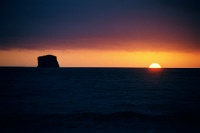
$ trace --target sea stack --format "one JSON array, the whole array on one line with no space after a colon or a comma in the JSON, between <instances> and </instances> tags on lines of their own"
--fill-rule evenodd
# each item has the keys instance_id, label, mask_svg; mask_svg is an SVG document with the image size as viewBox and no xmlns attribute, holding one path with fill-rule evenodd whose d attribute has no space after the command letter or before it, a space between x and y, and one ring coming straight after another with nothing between
<instances>
[{"instance_id":1,"label":"sea stack","mask_svg":"<svg viewBox=\"0 0 200 133\"><path fill-rule=\"evenodd\" d=\"M58 68L59 66L59 64L57 60L57 57L53 55L46 55L42 56L39 56L38 59L38 66L36 67L41 68Z\"/></svg>"}]
</instances>

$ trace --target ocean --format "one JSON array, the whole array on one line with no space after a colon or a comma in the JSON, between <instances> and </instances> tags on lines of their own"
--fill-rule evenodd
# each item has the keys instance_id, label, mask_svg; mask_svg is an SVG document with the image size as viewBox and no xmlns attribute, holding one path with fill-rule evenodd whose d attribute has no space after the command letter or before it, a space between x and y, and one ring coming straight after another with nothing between
<instances>
[{"instance_id":1,"label":"ocean","mask_svg":"<svg viewBox=\"0 0 200 133\"><path fill-rule=\"evenodd\" d=\"M12 133L16 132L23 133L112 133L191 133L200 133L200 69L169 69L165 68L158 70L143 68L43 68L9 67L0 67L0 133Z\"/></svg>"}]
</instances>

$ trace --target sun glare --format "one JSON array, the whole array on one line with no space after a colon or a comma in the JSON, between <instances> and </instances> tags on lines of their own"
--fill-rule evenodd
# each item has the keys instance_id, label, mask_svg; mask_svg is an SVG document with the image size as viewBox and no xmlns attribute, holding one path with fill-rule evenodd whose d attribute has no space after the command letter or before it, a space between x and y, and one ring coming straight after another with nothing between
<instances>
[{"instance_id":1,"label":"sun glare","mask_svg":"<svg viewBox=\"0 0 200 133\"><path fill-rule=\"evenodd\" d=\"M153 63L148 67L151 68L161 68L161 66L157 63Z\"/></svg>"}]
</instances>

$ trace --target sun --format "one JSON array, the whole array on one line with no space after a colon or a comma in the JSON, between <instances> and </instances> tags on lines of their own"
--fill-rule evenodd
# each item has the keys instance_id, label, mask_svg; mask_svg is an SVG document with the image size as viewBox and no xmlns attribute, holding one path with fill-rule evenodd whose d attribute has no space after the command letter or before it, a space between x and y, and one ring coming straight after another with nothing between
<instances>
[{"instance_id":1,"label":"sun","mask_svg":"<svg viewBox=\"0 0 200 133\"><path fill-rule=\"evenodd\" d=\"M151 68L161 68L161 66L157 63L153 63L148 67Z\"/></svg>"}]
</instances>

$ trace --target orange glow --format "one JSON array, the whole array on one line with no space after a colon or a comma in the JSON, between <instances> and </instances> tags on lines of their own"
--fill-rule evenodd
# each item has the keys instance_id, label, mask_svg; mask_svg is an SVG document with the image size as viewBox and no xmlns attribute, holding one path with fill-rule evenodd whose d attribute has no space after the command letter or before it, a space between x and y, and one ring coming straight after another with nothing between
<instances>
[{"instance_id":1,"label":"orange glow","mask_svg":"<svg viewBox=\"0 0 200 133\"><path fill-rule=\"evenodd\" d=\"M148 67L151 68L161 68L161 66L157 63L153 63Z\"/></svg>"},{"instance_id":2,"label":"orange glow","mask_svg":"<svg viewBox=\"0 0 200 133\"><path fill-rule=\"evenodd\" d=\"M38 50L5 50L0 50L0 66L25 66L36 67L37 65L37 57L41 55L50 54L56 55L58 60L61 67L140 67L145 68L149 66L152 62L158 62L163 65L161 66L164 68L200 68L200 53L196 52L189 52L191 53L183 52L175 52L177 51L169 52L160 52L138 51L129 51L115 50L111 51L107 50L91 50L84 49L80 50L44 50L46 51Z\"/></svg>"}]
</instances>

